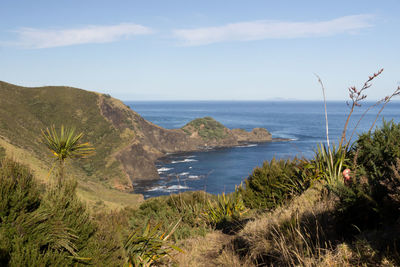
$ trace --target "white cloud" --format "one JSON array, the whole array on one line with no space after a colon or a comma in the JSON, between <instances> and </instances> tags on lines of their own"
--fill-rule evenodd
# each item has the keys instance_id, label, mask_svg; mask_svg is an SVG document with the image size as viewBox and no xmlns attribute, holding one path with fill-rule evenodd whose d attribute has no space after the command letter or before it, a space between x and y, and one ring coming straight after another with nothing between
<instances>
[{"instance_id":1,"label":"white cloud","mask_svg":"<svg viewBox=\"0 0 400 267\"><path fill-rule=\"evenodd\" d=\"M174 35L178 38L183 41L185 45L193 46L198 45L204 45L214 43L230 41L244 41L268 39L282 39L310 37L329 36L344 33L352 33L363 28L372 27L371 21L374 16L366 14L356 15L340 17L332 20L313 22L299 22L277 21L269 21L265 20L233 23L215 27L209 27L190 29L178 29L173 31Z\"/></svg>"},{"instance_id":2,"label":"white cloud","mask_svg":"<svg viewBox=\"0 0 400 267\"><path fill-rule=\"evenodd\" d=\"M101 43L114 42L124 38L128 38L137 35L151 34L153 32L150 28L140 25L128 23L108 26L88 26L80 28L52 30L29 28L22 28L16 31L18 35L18 40L15 44L22 47L29 48L45 48L65 46L93 43Z\"/></svg>"}]
</instances>

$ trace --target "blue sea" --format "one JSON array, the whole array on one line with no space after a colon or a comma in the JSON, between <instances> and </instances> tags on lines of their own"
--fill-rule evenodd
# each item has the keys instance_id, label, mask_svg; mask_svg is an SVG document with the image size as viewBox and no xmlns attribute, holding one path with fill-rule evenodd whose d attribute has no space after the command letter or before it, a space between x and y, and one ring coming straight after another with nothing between
<instances>
[{"instance_id":1,"label":"blue sea","mask_svg":"<svg viewBox=\"0 0 400 267\"><path fill-rule=\"evenodd\" d=\"M204 190L210 193L217 194L224 192L231 192L250 175L254 168L261 165L265 160L299 157L312 158L317 145L322 142L326 142L324 106L323 102L293 101L242 101L181 101L177 102L169 101L160 101L144 102L126 101L125 103L147 120L168 129L179 128L196 118L211 116L229 128L241 128L248 130L258 127L263 127L272 133L272 138L288 138L292 141L273 142L258 144L253 144L229 148L212 150L205 152L198 152L168 155L157 162L157 166L161 179L149 181L139 181L134 185L136 193L142 194L146 198L192 190ZM327 102L330 141L338 143L345 121L350 108L343 102ZM393 119L395 123L400 123L400 102L391 102L386 106L376 124L381 126L383 117L387 120ZM368 112L358 126L356 134L367 131L371 126L380 108L374 108ZM348 137L364 112L372 103L366 102L354 112L349 126Z\"/></svg>"}]
</instances>

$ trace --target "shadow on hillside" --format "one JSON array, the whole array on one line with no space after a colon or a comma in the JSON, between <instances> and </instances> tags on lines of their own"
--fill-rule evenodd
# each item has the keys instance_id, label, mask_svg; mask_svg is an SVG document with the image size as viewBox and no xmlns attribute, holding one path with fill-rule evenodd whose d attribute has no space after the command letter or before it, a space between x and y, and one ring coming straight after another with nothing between
<instances>
[{"instance_id":1,"label":"shadow on hillside","mask_svg":"<svg viewBox=\"0 0 400 267\"><path fill-rule=\"evenodd\" d=\"M381 263L386 257L398 264L400 258L398 253L400 230L400 224L393 225L389 228L385 227L380 230L360 232L356 235L343 235L345 226L339 225L337 216L331 211L325 211L317 214L311 212L307 212L301 215L296 215L287 220L267 226L261 237L255 235L251 238L239 234L233 240L234 251L243 259L250 257L257 266L298 266L322 263L327 253L334 254L339 257L346 257L339 254L344 244L351 256L347 261L356 266L363 265L372 266Z\"/></svg>"}]
</instances>

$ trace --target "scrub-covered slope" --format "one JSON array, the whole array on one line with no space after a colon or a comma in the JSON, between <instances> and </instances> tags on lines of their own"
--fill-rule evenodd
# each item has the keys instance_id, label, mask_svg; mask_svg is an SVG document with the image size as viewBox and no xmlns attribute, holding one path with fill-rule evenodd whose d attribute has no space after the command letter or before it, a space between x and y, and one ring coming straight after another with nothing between
<instances>
[{"instance_id":1,"label":"scrub-covered slope","mask_svg":"<svg viewBox=\"0 0 400 267\"><path fill-rule=\"evenodd\" d=\"M212 147L225 147L234 146L244 142L263 142L272 140L270 133L264 129L256 129L250 132L238 129L230 130L210 117L195 120L189 123L181 129L168 130L153 124L147 121L120 101L109 96L70 87L54 86L34 88L21 87L0 81L0 146L5 147L8 154L18 151L23 151L26 155L27 163L38 169L43 169L51 165L51 156L40 141L41 130L52 125L58 126L63 125L76 127L76 131L85 133L84 141L88 141L96 148L96 154L88 159L77 162L70 162L69 172L84 181L99 182L106 186L128 191L132 189L131 179L150 179L159 178L154 162L158 158L168 153L191 151Z\"/></svg>"}]
</instances>

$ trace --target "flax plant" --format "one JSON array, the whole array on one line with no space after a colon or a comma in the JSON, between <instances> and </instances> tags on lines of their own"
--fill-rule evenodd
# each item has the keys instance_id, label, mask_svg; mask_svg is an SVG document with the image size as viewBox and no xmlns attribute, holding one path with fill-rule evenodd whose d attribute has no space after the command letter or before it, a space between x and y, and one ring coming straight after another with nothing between
<instances>
[{"instance_id":1,"label":"flax plant","mask_svg":"<svg viewBox=\"0 0 400 267\"><path fill-rule=\"evenodd\" d=\"M348 160L346 157L346 151L344 148L338 147L334 145L328 150L326 146L322 144L320 144L317 149L313 162L315 164L317 177L321 178L329 184L334 184L341 180L342 174L342 169L348 166Z\"/></svg>"},{"instance_id":2,"label":"flax plant","mask_svg":"<svg viewBox=\"0 0 400 267\"><path fill-rule=\"evenodd\" d=\"M205 214L206 220L213 225L217 225L222 224L229 221L233 221L239 219L242 215L248 211L245 206L239 191L238 192L238 188L235 188L235 192L229 195L227 195L224 193L218 196L216 201L212 201L208 200L207 206L207 210Z\"/></svg>"},{"instance_id":3,"label":"flax plant","mask_svg":"<svg viewBox=\"0 0 400 267\"><path fill-rule=\"evenodd\" d=\"M372 86L371 82L383 72L383 68L368 78L360 89L358 89L354 86L349 88L349 97L351 101L351 104L347 103L350 108L349 114L347 116L343 129L339 144L337 147L333 145L331 149L331 147L328 133L329 129L325 93L325 89L320 77L316 75L323 91L325 114L326 128L327 148L321 143L317 150L314 161L318 170L324 179L328 184L332 184L341 181L341 172L347 159L346 155L353 135L358 127L360 120L353 129L350 139L346 139L346 136L350 119L356 107L360 107L363 100L367 98L365 91ZM373 107L383 102L384 104L381 110L379 111L377 117L381 112L386 104L390 101L392 97L400 94L400 89L398 88L392 95L387 97L383 100L378 101L376 104L366 110L366 112L362 115L361 120L368 111ZM375 120L371 127L372 128L377 120Z\"/></svg>"},{"instance_id":4,"label":"flax plant","mask_svg":"<svg viewBox=\"0 0 400 267\"><path fill-rule=\"evenodd\" d=\"M58 162L59 168L58 180L58 184L60 185L65 175L65 161L70 158L84 158L89 156L94 153L94 147L89 143L82 143L80 142L83 136L84 136L83 132L76 134L74 128L64 127L64 125L61 125L60 132L58 133L54 125L49 128L42 130L42 141L52 153L55 159L55 163ZM50 171L49 175L54 167L54 163Z\"/></svg>"},{"instance_id":5,"label":"flax plant","mask_svg":"<svg viewBox=\"0 0 400 267\"><path fill-rule=\"evenodd\" d=\"M161 232L160 229L163 223L159 223L152 228L148 222L141 234L139 230L132 232L126 241L124 247L127 252L129 257L128 262L126 266L143 267L147 267L158 262L163 258L167 256L171 257L172 250L175 250L179 252L183 252L183 250L176 246L171 244L167 241L169 237L173 234L177 227L180 222L180 219L168 234L165 232Z\"/></svg>"}]
</instances>

